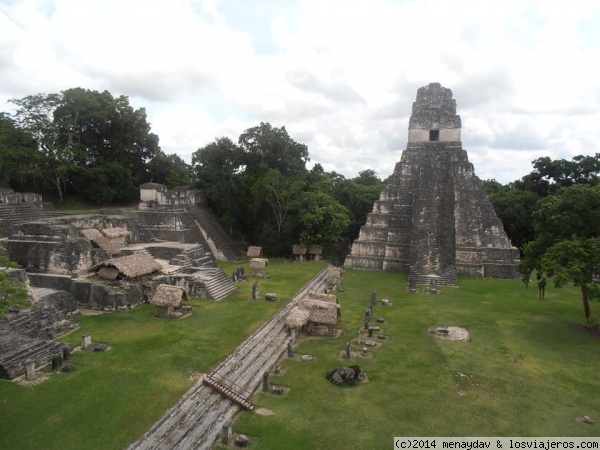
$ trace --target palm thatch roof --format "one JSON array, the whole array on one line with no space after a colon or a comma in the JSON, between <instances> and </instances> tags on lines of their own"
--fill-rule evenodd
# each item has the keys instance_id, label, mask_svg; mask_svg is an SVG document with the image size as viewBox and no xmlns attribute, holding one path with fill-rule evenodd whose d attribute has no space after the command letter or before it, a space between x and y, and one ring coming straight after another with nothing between
<instances>
[{"instance_id":1,"label":"palm thatch roof","mask_svg":"<svg viewBox=\"0 0 600 450\"><path fill-rule=\"evenodd\" d=\"M122 276L129 278L135 278L149 274L162 269L162 266L149 255L144 253L136 253L134 254L125 256L104 261L92 267L89 271L97 271L103 267L113 267L117 269Z\"/></svg>"},{"instance_id":2,"label":"palm thatch roof","mask_svg":"<svg viewBox=\"0 0 600 450\"><path fill-rule=\"evenodd\" d=\"M341 313L341 309L340 304L315 300L309 300L305 297L300 303L292 309L286 318L286 325L291 328L299 328L310 322L325 324L335 325Z\"/></svg>"},{"instance_id":3,"label":"palm thatch roof","mask_svg":"<svg viewBox=\"0 0 600 450\"><path fill-rule=\"evenodd\" d=\"M81 235L95 244L100 248L112 255L118 255L121 251L115 246L98 230L94 228L87 228L80 231Z\"/></svg>"},{"instance_id":4,"label":"palm thatch roof","mask_svg":"<svg viewBox=\"0 0 600 450\"><path fill-rule=\"evenodd\" d=\"M250 264L251 268L255 268L262 269L266 268L268 265L269 260L265 258L253 258L250 260Z\"/></svg>"},{"instance_id":5,"label":"palm thatch roof","mask_svg":"<svg viewBox=\"0 0 600 450\"><path fill-rule=\"evenodd\" d=\"M120 273L118 269L115 267L101 267L98 271L97 273L101 278L109 280L116 280Z\"/></svg>"},{"instance_id":6,"label":"palm thatch roof","mask_svg":"<svg viewBox=\"0 0 600 450\"><path fill-rule=\"evenodd\" d=\"M123 227L114 227L110 228L105 228L102 230L102 234L108 238L110 239L114 239L124 237L129 235L129 233L127 229Z\"/></svg>"},{"instance_id":7,"label":"palm thatch roof","mask_svg":"<svg viewBox=\"0 0 600 450\"><path fill-rule=\"evenodd\" d=\"M317 255L321 255L323 250L323 247L320 245L315 244L311 244L308 249L308 253L310 254Z\"/></svg>"},{"instance_id":8,"label":"palm thatch roof","mask_svg":"<svg viewBox=\"0 0 600 450\"><path fill-rule=\"evenodd\" d=\"M310 314L306 309L301 306L295 306L289 313L286 318L286 324L289 328L293 328L298 329L305 325L310 319Z\"/></svg>"},{"instance_id":9,"label":"palm thatch roof","mask_svg":"<svg viewBox=\"0 0 600 450\"><path fill-rule=\"evenodd\" d=\"M339 304L332 303L328 302L306 300L302 302L304 308L305 308L309 311L310 321L325 324L336 324L339 316L341 315L341 308Z\"/></svg>"},{"instance_id":10,"label":"palm thatch roof","mask_svg":"<svg viewBox=\"0 0 600 450\"><path fill-rule=\"evenodd\" d=\"M157 288L155 293L150 303L157 306L168 307L179 307L182 301L188 299L187 293L182 287L164 284L160 284Z\"/></svg>"},{"instance_id":11,"label":"palm thatch roof","mask_svg":"<svg viewBox=\"0 0 600 450\"><path fill-rule=\"evenodd\" d=\"M311 300L327 302L332 303L338 303L338 300L336 296L332 294L321 293L317 293L313 291L309 291L308 294L305 295L304 299L307 300Z\"/></svg>"},{"instance_id":12,"label":"palm thatch roof","mask_svg":"<svg viewBox=\"0 0 600 450\"><path fill-rule=\"evenodd\" d=\"M294 255L302 255L306 254L307 250L307 247L304 245L293 245L292 251Z\"/></svg>"},{"instance_id":13,"label":"palm thatch roof","mask_svg":"<svg viewBox=\"0 0 600 450\"><path fill-rule=\"evenodd\" d=\"M343 272L342 268L333 266L331 266L327 268L327 274L329 278L338 278L338 279L342 277Z\"/></svg>"},{"instance_id":14,"label":"palm thatch roof","mask_svg":"<svg viewBox=\"0 0 600 450\"><path fill-rule=\"evenodd\" d=\"M253 246L249 246L247 250L247 256L251 258L260 258L262 255L262 247Z\"/></svg>"}]
</instances>

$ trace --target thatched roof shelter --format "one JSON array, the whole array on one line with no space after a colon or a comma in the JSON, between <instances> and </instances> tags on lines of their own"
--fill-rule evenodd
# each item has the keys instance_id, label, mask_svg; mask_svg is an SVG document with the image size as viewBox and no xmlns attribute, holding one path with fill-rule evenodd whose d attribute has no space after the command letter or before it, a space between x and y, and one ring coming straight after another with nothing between
<instances>
[{"instance_id":1,"label":"thatched roof shelter","mask_svg":"<svg viewBox=\"0 0 600 450\"><path fill-rule=\"evenodd\" d=\"M247 250L247 256L250 258L260 258L262 255L262 247L254 246L249 246Z\"/></svg>"},{"instance_id":2,"label":"thatched roof shelter","mask_svg":"<svg viewBox=\"0 0 600 450\"><path fill-rule=\"evenodd\" d=\"M303 302L303 307L309 311L310 321L322 324L330 324L335 325L341 313L341 308L339 304L319 301L313 301L307 300Z\"/></svg>"},{"instance_id":3,"label":"thatched roof shelter","mask_svg":"<svg viewBox=\"0 0 600 450\"><path fill-rule=\"evenodd\" d=\"M129 255L104 261L92 267L89 271L97 271L99 276L102 276L102 268L113 268L118 270L118 275L128 278L135 278L150 274L157 271L161 270L162 266L149 255L144 253L138 253ZM114 270L112 270L110 274L114 274ZM112 277L108 279L115 279L116 277Z\"/></svg>"},{"instance_id":4,"label":"thatched roof shelter","mask_svg":"<svg viewBox=\"0 0 600 450\"><path fill-rule=\"evenodd\" d=\"M250 264L251 268L256 269L265 269L268 265L269 260L265 258L253 258L250 260Z\"/></svg>"},{"instance_id":5,"label":"thatched roof shelter","mask_svg":"<svg viewBox=\"0 0 600 450\"><path fill-rule=\"evenodd\" d=\"M291 328L300 328L310 322L328 325L335 325L341 314L341 308L339 304L325 301L310 300L303 298L300 303L292 309L286 318L286 325Z\"/></svg>"},{"instance_id":6,"label":"thatched roof shelter","mask_svg":"<svg viewBox=\"0 0 600 450\"><path fill-rule=\"evenodd\" d=\"M327 302L332 303L338 303L338 300L336 296L332 294L322 293L317 293L313 291L309 291L308 294L305 295L304 300L310 300Z\"/></svg>"},{"instance_id":7,"label":"thatched roof shelter","mask_svg":"<svg viewBox=\"0 0 600 450\"><path fill-rule=\"evenodd\" d=\"M307 251L307 247L305 245L301 245L297 244L298 245L293 245L292 252L295 255L305 255Z\"/></svg>"},{"instance_id":8,"label":"thatched roof shelter","mask_svg":"<svg viewBox=\"0 0 600 450\"><path fill-rule=\"evenodd\" d=\"M119 254L120 250L103 234L98 230L94 228L87 228L80 231L81 235L95 244L100 248L104 250L113 256Z\"/></svg>"},{"instance_id":9,"label":"thatched roof shelter","mask_svg":"<svg viewBox=\"0 0 600 450\"><path fill-rule=\"evenodd\" d=\"M323 247L320 245L315 244L311 244L308 249L308 253L312 255L321 255L323 250Z\"/></svg>"},{"instance_id":10,"label":"thatched roof shelter","mask_svg":"<svg viewBox=\"0 0 600 450\"><path fill-rule=\"evenodd\" d=\"M129 235L129 231L126 228L122 227L113 227L109 228L105 228L102 230L102 234L108 238L111 239L115 239L124 237Z\"/></svg>"},{"instance_id":11,"label":"thatched roof shelter","mask_svg":"<svg viewBox=\"0 0 600 450\"><path fill-rule=\"evenodd\" d=\"M286 318L286 324L289 328L298 329L305 325L305 324L309 322L310 318L310 314L306 309L301 306L296 306L290 311Z\"/></svg>"},{"instance_id":12,"label":"thatched roof shelter","mask_svg":"<svg viewBox=\"0 0 600 450\"><path fill-rule=\"evenodd\" d=\"M160 284L157 288L155 293L150 303L160 307L164 307L169 310L172 310L180 307L182 300L189 300L186 291L182 287L164 284Z\"/></svg>"}]
</instances>

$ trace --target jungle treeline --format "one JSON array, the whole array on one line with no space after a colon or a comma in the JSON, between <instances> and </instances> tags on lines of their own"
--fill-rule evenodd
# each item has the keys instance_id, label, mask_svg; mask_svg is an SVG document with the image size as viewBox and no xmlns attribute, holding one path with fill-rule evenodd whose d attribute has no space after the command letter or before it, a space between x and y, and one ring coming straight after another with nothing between
<instances>
[{"instance_id":1,"label":"jungle treeline","mask_svg":"<svg viewBox=\"0 0 600 450\"><path fill-rule=\"evenodd\" d=\"M362 225L385 184L375 171L367 168L351 179L332 171L327 173L319 163L307 168L310 159L307 146L292 139L285 128L262 123L243 131L236 141L222 136L195 151L190 165L175 154L168 155L161 150L158 136L152 132L144 108L134 109L126 96L115 97L111 93L75 88L52 94L38 94L11 100L13 113L0 113L0 187L9 187L17 191L42 193L46 198L59 203L71 196L96 204L134 202L139 196L138 185L149 181L170 186L190 185L202 189L210 207L232 236L242 242L262 246L269 255L287 255L294 243L320 243L341 258ZM522 251L539 238L541 224L549 208L561 199L568 203L571 191L596 193L600 171L600 154L563 159L539 158L532 162L533 169L528 175L507 184L488 179L483 183L512 243ZM577 210L561 211L562 227ZM581 227L569 230L569 238L581 231ZM591 229L600 229L600 221L592 223ZM541 269L539 262L528 265Z\"/></svg>"}]
</instances>

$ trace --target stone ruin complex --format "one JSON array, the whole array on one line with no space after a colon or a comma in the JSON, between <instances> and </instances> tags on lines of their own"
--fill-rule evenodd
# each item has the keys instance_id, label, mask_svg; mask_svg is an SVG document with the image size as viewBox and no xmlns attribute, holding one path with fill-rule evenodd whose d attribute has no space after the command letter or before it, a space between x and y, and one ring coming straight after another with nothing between
<instances>
[{"instance_id":1,"label":"stone ruin complex","mask_svg":"<svg viewBox=\"0 0 600 450\"><path fill-rule=\"evenodd\" d=\"M51 204L43 203L40 195L21 194L6 190L0 191L0 245L7 249L9 257L23 268L23 278L29 282L36 307L29 311L14 312L0 322L0 377L13 379L28 370L32 364L38 367L63 354L65 344L51 343L53 339L76 328L73 318L79 307L110 311L126 310L151 300L159 284L182 287L188 297L220 300L235 289L235 285L215 264L216 260L240 260L244 254L214 220L199 191L183 187L170 190L159 184L147 183L140 187L141 202L138 211L118 210L101 210L83 214L62 214L54 211Z\"/></svg>"},{"instance_id":2,"label":"stone ruin complex","mask_svg":"<svg viewBox=\"0 0 600 450\"><path fill-rule=\"evenodd\" d=\"M456 104L451 91L437 83L432 83L419 89L413 106L409 124L408 144L387 185L382 192L345 261L344 268L407 272L412 283L429 284L434 277L439 285L457 285L457 276L511 278L517 277L516 267L519 259L519 251L511 245L502 225L486 195L480 179L476 176L461 143L461 119L456 113Z\"/></svg>"}]
</instances>

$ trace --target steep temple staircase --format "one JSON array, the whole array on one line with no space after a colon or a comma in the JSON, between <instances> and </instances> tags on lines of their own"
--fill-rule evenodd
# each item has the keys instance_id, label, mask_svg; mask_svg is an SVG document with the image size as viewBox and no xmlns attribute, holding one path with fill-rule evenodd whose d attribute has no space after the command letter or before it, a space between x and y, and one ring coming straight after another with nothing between
<instances>
[{"instance_id":1,"label":"steep temple staircase","mask_svg":"<svg viewBox=\"0 0 600 450\"><path fill-rule=\"evenodd\" d=\"M197 224L216 257L231 261L237 261L243 258L245 255L238 247L232 239L220 226L216 221L208 208L196 205L189 205L189 211Z\"/></svg>"}]
</instances>

